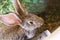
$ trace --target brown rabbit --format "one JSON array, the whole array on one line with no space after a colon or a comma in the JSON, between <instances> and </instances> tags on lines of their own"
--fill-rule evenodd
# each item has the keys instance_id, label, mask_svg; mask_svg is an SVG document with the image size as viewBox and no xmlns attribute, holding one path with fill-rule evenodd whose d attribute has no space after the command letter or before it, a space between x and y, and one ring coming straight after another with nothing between
<instances>
[{"instance_id":1,"label":"brown rabbit","mask_svg":"<svg viewBox=\"0 0 60 40\"><path fill-rule=\"evenodd\" d=\"M33 37L35 34L35 29L36 29L42 26L44 22L44 20L42 18L35 15L27 12L24 10L23 9L20 2L18 1L20 0L12 0L12 2L14 6L16 13L19 14L21 21L22 19L22 23L19 25L28 32L24 35L27 35L28 39Z\"/></svg>"},{"instance_id":2,"label":"brown rabbit","mask_svg":"<svg viewBox=\"0 0 60 40\"><path fill-rule=\"evenodd\" d=\"M23 8L21 7L21 4L19 3L19 0L11 0L14 5L16 13L18 14L16 15L14 12L13 14L0 15L0 21L2 21L5 24L4 26L0 27L0 40L21 40L21 38L23 35L26 35L28 39L31 38L35 35L35 29L36 29L42 26L44 22L44 20L41 17L39 17L33 14L30 14L30 13L28 14L28 12L25 11L25 10L23 10ZM17 16L18 15L20 17L20 19ZM17 26L17 25L20 25L20 26ZM11 15L13 16L11 17ZM14 19L13 21L12 19ZM20 20L22 20L22 22ZM8 16L5 16L8 15ZM10 21L9 18L10 18ZM11 19L11 18L13 18ZM6 19L8 19L6 20ZM9 15L10 15L10 16ZM10 18L11 17L11 18Z\"/></svg>"}]
</instances>

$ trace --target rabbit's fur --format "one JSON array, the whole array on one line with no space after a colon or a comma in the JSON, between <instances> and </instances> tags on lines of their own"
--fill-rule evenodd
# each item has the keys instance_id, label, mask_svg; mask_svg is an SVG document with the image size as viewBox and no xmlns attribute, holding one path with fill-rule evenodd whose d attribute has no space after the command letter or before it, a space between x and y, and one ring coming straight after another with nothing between
<instances>
[{"instance_id":1,"label":"rabbit's fur","mask_svg":"<svg viewBox=\"0 0 60 40\"><path fill-rule=\"evenodd\" d=\"M22 39L18 37L22 37L22 35L26 35L28 39L32 38L35 34L35 30L43 25L44 21L41 17L35 16L37 15L31 14L29 13L24 10L23 9L20 4L19 1L20 0L11 0L14 2L12 2L14 5L16 13L19 13L17 15L19 16L22 21L22 23L18 25L20 25L20 27L15 25L16 26L6 26L6 25L2 27L0 27L0 40L20 40Z\"/></svg>"},{"instance_id":2,"label":"rabbit's fur","mask_svg":"<svg viewBox=\"0 0 60 40\"><path fill-rule=\"evenodd\" d=\"M0 40L21 40L21 37L23 37L25 30L24 30L18 26L7 26L3 24L0 28Z\"/></svg>"}]
</instances>

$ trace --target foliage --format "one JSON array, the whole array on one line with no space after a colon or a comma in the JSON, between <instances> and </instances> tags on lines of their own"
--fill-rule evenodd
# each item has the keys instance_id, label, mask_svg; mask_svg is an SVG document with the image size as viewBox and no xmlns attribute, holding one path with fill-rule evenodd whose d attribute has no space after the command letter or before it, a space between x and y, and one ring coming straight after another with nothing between
<instances>
[{"instance_id":1,"label":"foliage","mask_svg":"<svg viewBox=\"0 0 60 40\"><path fill-rule=\"evenodd\" d=\"M20 2L21 2L24 9L25 9L29 12L41 12L45 9L46 5L45 0L20 0Z\"/></svg>"},{"instance_id":2,"label":"foliage","mask_svg":"<svg viewBox=\"0 0 60 40\"><path fill-rule=\"evenodd\" d=\"M45 1L43 0L20 0L21 4L22 2L22 7L28 11L29 12L42 12L45 8L46 4L45 6ZM11 0L0 0L0 14L4 13L2 14L4 14L8 12L14 12L14 10L13 6L11 2Z\"/></svg>"},{"instance_id":3,"label":"foliage","mask_svg":"<svg viewBox=\"0 0 60 40\"><path fill-rule=\"evenodd\" d=\"M0 14L4 13L2 14L4 14L8 12L13 12L14 10L13 6L10 0L0 0Z\"/></svg>"}]
</instances>

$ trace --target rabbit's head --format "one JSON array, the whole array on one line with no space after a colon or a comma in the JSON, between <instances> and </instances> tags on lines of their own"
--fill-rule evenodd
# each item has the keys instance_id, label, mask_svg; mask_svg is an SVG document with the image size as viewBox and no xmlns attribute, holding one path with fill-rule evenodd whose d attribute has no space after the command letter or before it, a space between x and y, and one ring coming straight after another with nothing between
<instances>
[{"instance_id":1,"label":"rabbit's head","mask_svg":"<svg viewBox=\"0 0 60 40\"><path fill-rule=\"evenodd\" d=\"M28 14L24 19L22 24L22 28L23 28L28 31L31 31L36 29L37 28L41 27L43 25L44 21L42 18L37 16L33 14Z\"/></svg>"}]
</instances>

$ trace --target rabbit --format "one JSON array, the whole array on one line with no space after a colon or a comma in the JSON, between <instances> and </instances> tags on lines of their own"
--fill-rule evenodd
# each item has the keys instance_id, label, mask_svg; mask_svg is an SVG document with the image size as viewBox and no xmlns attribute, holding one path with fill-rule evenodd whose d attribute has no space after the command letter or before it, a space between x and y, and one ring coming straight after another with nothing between
<instances>
[{"instance_id":1,"label":"rabbit","mask_svg":"<svg viewBox=\"0 0 60 40\"><path fill-rule=\"evenodd\" d=\"M27 37L27 39L33 38L35 35L36 29L40 27L44 24L44 22L43 18L37 16L37 15L30 13L29 13L23 9L20 2L18 1L20 0L11 0L12 3L15 9L17 15L18 13L19 17L22 21L21 25L20 23L21 28L22 28L27 31L25 34Z\"/></svg>"},{"instance_id":2,"label":"rabbit","mask_svg":"<svg viewBox=\"0 0 60 40\"><path fill-rule=\"evenodd\" d=\"M22 38L23 38L26 31L19 26L18 25L22 22L15 13L8 13L10 14L0 15L0 22L1 24L0 25L2 24L2 26L0 26L0 35L0 40L22 40Z\"/></svg>"}]
</instances>

